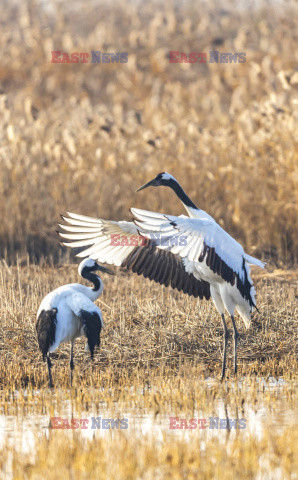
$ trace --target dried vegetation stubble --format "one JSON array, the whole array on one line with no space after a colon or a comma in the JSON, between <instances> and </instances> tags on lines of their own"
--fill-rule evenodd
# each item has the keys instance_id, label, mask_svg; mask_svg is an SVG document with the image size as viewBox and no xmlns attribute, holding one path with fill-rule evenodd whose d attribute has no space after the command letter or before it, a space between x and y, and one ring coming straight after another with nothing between
<instances>
[{"instance_id":1,"label":"dried vegetation stubble","mask_svg":"<svg viewBox=\"0 0 298 480\"><path fill-rule=\"evenodd\" d=\"M93 385L104 382L111 376L116 380L130 375L138 368L150 377L154 371L166 368L174 375L183 364L192 365L201 376L219 375L221 358L222 330L220 319L211 301L199 301L169 289L153 284L147 280L120 273L112 278L104 276L105 294L97 301L104 314L105 328L102 334L102 345L93 366L84 350L84 340L77 340L75 349L76 381ZM19 388L31 383L38 388L47 383L47 370L38 351L35 330L36 313L40 302L46 293L63 284L77 281L77 269L73 266L64 266L56 268L35 266L19 267L9 267L4 261L0 270L1 347L0 376L2 386ZM297 275L289 270L261 273L256 279L260 314L255 314L250 329L246 330L240 319L237 319L241 336L239 344L239 358L240 374L270 375L291 377L295 372L295 359L297 344L297 306L295 302ZM58 384L68 384L69 354L69 345L62 345L54 355L54 376Z\"/></svg>"},{"instance_id":2,"label":"dried vegetation stubble","mask_svg":"<svg viewBox=\"0 0 298 480\"><path fill-rule=\"evenodd\" d=\"M261 2L253 9L246 9L227 2L224 10L220 2L194 3L189 1L176 4L157 2L142 5L126 0L117 0L111 3L87 1L81 4L51 3L45 8L34 2L7 2L3 10L0 45L3 60L0 70L1 83L0 152L1 169L0 178L0 246L13 261L17 252L30 252L31 258L50 254L59 257L53 226L64 209L113 219L126 218L131 205L177 213L180 208L168 191L134 197L134 189L161 170L168 170L177 177L197 204L208 211L252 253L291 263L296 259L297 204L295 200L297 181L297 101L294 94L298 83L297 62L297 3L289 2L272 6ZM54 64L50 62L52 50L88 52L92 50L129 52L128 64ZM169 64L169 50L205 52L216 49L230 52L245 51L247 62L243 64Z\"/></svg>"}]
</instances>

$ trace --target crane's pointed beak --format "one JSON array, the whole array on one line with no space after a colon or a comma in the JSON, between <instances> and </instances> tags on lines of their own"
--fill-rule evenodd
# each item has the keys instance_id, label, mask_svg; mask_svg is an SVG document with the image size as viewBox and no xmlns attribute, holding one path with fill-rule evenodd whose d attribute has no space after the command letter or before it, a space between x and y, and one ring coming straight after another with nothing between
<instances>
[{"instance_id":1,"label":"crane's pointed beak","mask_svg":"<svg viewBox=\"0 0 298 480\"><path fill-rule=\"evenodd\" d=\"M113 272L105 267L104 267L100 265L99 264L97 270L98 270L111 275L114 275L114 272Z\"/></svg>"},{"instance_id":2,"label":"crane's pointed beak","mask_svg":"<svg viewBox=\"0 0 298 480\"><path fill-rule=\"evenodd\" d=\"M150 186L154 186L154 183L155 179L152 180L138 188L136 191L137 192L138 192Z\"/></svg>"}]
</instances>

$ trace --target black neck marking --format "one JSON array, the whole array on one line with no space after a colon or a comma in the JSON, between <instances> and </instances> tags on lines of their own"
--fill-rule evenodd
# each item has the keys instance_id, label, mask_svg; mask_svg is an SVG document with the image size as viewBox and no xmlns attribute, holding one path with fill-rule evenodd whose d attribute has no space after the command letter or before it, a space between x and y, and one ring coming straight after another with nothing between
<instances>
[{"instance_id":1,"label":"black neck marking","mask_svg":"<svg viewBox=\"0 0 298 480\"><path fill-rule=\"evenodd\" d=\"M85 268L86 269L83 269L81 276L92 283L94 285L92 289L95 292L99 291L99 290L101 286L101 279L95 274L89 271Z\"/></svg>"},{"instance_id":2,"label":"black neck marking","mask_svg":"<svg viewBox=\"0 0 298 480\"><path fill-rule=\"evenodd\" d=\"M168 186L175 192L178 197L182 202L182 203L188 207L199 210L198 208L191 200L184 191L178 182L172 179L170 179L167 183Z\"/></svg>"}]
</instances>

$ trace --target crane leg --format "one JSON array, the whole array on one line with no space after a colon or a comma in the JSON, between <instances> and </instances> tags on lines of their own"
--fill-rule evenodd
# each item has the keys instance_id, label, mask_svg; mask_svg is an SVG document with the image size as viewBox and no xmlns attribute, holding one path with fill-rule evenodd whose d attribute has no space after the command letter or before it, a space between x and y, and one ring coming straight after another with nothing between
<instances>
[{"instance_id":1,"label":"crane leg","mask_svg":"<svg viewBox=\"0 0 298 480\"><path fill-rule=\"evenodd\" d=\"M234 373L237 374L237 347L238 339L239 335L237 330L235 320L233 315L231 315L232 325L233 323L234 335Z\"/></svg>"},{"instance_id":2,"label":"crane leg","mask_svg":"<svg viewBox=\"0 0 298 480\"><path fill-rule=\"evenodd\" d=\"M226 364L226 356L227 344L229 336L229 332L225 321L224 314L221 314L222 322L224 330L224 348L222 366L222 373L221 380L223 380L225 376Z\"/></svg>"},{"instance_id":3,"label":"crane leg","mask_svg":"<svg viewBox=\"0 0 298 480\"><path fill-rule=\"evenodd\" d=\"M73 373L74 367L73 354L74 342L71 342L71 350L70 367L70 380L71 386L72 388L73 378Z\"/></svg>"},{"instance_id":4,"label":"crane leg","mask_svg":"<svg viewBox=\"0 0 298 480\"><path fill-rule=\"evenodd\" d=\"M49 378L49 386L50 388L54 388L52 377L51 369L52 365L49 354L47 354L47 363Z\"/></svg>"}]
</instances>

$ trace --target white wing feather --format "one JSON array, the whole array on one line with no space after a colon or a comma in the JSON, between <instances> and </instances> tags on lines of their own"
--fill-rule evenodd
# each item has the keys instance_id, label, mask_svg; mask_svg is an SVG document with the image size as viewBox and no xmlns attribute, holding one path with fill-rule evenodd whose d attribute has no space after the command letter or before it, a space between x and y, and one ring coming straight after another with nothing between
<instances>
[{"instance_id":1,"label":"white wing feather","mask_svg":"<svg viewBox=\"0 0 298 480\"><path fill-rule=\"evenodd\" d=\"M77 254L78 257L84 257L88 256L95 260L117 266L120 266L127 257L134 249L137 245L141 245L145 239L140 235L136 226L133 222L121 221L118 222L87 217L78 214L68 213L68 217L63 217L68 224L64 225L59 225L64 232L58 232L61 238L72 241L69 243L63 241L63 245L74 248L79 247L90 247ZM112 239L112 235L119 235L119 245L113 245Z\"/></svg>"},{"instance_id":2,"label":"white wing feather","mask_svg":"<svg viewBox=\"0 0 298 480\"><path fill-rule=\"evenodd\" d=\"M219 257L231 268L243 278L243 262L244 252L243 247L226 232L213 220L205 219L184 218L156 213L133 208L131 210L135 218L135 222L141 234L147 236L151 234L164 234L166 231L166 236L170 238L178 234L186 236L187 244L175 245L170 241L168 246L164 246L160 245L159 248L168 250L182 257L194 262L198 261L200 255L202 251L204 244L214 248ZM159 224L156 220L159 219Z\"/></svg>"}]
</instances>

